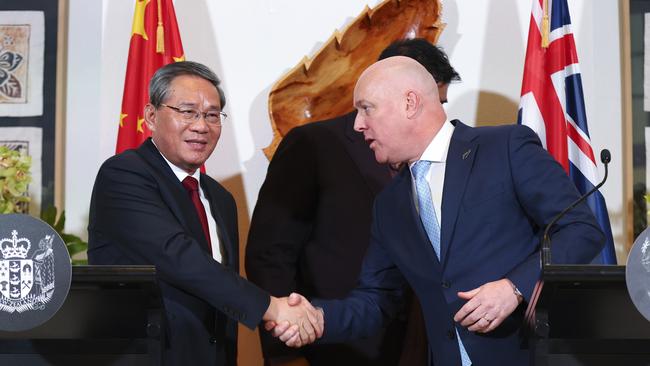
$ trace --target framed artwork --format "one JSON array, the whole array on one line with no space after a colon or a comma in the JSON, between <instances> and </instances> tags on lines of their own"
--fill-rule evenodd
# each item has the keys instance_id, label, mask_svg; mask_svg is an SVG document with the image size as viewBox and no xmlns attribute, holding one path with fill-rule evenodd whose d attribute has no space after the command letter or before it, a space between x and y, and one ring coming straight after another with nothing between
<instances>
[{"instance_id":1,"label":"framed artwork","mask_svg":"<svg viewBox=\"0 0 650 366\"><path fill-rule=\"evenodd\" d=\"M43 66L44 44L44 17L42 11L0 11L0 116L41 116L43 112Z\"/></svg>"},{"instance_id":2,"label":"framed artwork","mask_svg":"<svg viewBox=\"0 0 650 366\"><path fill-rule=\"evenodd\" d=\"M62 88L56 84L61 78L63 68L64 30L64 19L66 0L2 0L0 7L0 144L22 151L32 156L32 182L29 188L31 214L38 216L40 210L55 204L60 206L62 202L63 142L62 130L63 102Z\"/></svg>"}]
</instances>

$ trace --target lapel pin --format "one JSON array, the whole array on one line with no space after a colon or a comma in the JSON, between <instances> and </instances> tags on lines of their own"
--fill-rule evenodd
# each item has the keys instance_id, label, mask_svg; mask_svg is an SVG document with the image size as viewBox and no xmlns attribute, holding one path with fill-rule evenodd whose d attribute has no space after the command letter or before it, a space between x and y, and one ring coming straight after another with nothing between
<instances>
[{"instance_id":1,"label":"lapel pin","mask_svg":"<svg viewBox=\"0 0 650 366\"><path fill-rule=\"evenodd\" d=\"M471 149L468 150L462 154L462 158L463 160L467 159L471 152Z\"/></svg>"}]
</instances>

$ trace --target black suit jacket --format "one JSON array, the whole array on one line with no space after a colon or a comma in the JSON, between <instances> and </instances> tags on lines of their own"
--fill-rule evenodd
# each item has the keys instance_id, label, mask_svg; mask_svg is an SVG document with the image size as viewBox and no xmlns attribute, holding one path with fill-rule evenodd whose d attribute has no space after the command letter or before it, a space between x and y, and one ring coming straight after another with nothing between
<instances>
[{"instance_id":1,"label":"black suit jacket","mask_svg":"<svg viewBox=\"0 0 650 366\"><path fill-rule=\"evenodd\" d=\"M308 297L339 298L345 296L356 285L363 257L369 242L372 205L374 198L391 179L388 167L377 163L362 134L355 132L353 128L355 112L328 121L312 123L292 129L283 140L271 162L253 214L246 252L246 271L249 279L275 296L284 296L296 291ZM346 344L311 346L303 352L312 365L326 364L331 365L396 365L402 345L401 330L393 330L394 337L387 337L383 332L368 339ZM262 340L264 355L268 358L293 353L263 334ZM403 319L392 323L393 328L403 328Z\"/></svg>"},{"instance_id":2,"label":"black suit jacket","mask_svg":"<svg viewBox=\"0 0 650 366\"><path fill-rule=\"evenodd\" d=\"M200 184L209 200L224 253L224 265L214 260L208 252L205 238L194 207L182 185L151 141L147 140L138 149L126 151L107 160L99 170L93 191L90 209L88 258L90 264L147 264L156 266L167 317L168 343L164 356L165 364L236 365L236 352L237 320L252 329L258 325L270 302L268 294L248 282L238 275L238 239L236 206L233 198L223 187L207 175L201 175Z\"/></svg>"}]
</instances>

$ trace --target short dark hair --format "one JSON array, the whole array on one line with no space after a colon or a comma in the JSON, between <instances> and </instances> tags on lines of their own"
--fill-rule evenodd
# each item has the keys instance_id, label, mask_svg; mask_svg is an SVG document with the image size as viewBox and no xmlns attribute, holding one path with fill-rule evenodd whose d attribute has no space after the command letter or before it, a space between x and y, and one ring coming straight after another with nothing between
<instances>
[{"instance_id":1,"label":"short dark hair","mask_svg":"<svg viewBox=\"0 0 650 366\"><path fill-rule=\"evenodd\" d=\"M149 85L149 101L155 108L159 108L168 95L171 82L178 76L187 75L199 77L208 81L215 87L219 95L222 110L226 103L225 97L224 93L220 87L220 80L216 74L208 67L200 63L189 61L182 61L168 64L157 70L151 79Z\"/></svg>"},{"instance_id":2,"label":"short dark hair","mask_svg":"<svg viewBox=\"0 0 650 366\"><path fill-rule=\"evenodd\" d=\"M441 48L432 44L425 39L418 38L406 39L396 41L390 44L379 56L379 60L395 56L405 56L414 59L424 66L438 83L448 84L454 81L460 81L461 79L459 75L450 64L447 56Z\"/></svg>"}]
</instances>

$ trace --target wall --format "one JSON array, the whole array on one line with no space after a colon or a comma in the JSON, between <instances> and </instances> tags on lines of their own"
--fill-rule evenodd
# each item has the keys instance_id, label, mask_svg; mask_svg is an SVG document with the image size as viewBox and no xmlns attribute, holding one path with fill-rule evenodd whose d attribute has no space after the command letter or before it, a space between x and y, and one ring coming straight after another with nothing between
<instances>
[{"instance_id":1,"label":"wall","mask_svg":"<svg viewBox=\"0 0 650 366\"><path fill-rule=\"evenodd\" d=\"M267 94L273 83L304 56L314 53L336 28L341 28L362 10L367 2L360 0L298 1L278 0L218 1L184 0L176 2L176 11L187 59L202 62L213 68L222 78L228 101L226 111L230 116L217 149L207 164L208 172L227 186L237 197L243 239L268 164L261 151L272 140L267 112ZM88 207L93 181L100 164L114 152L132 19L133 1L99 0L70 0L68 45L66 190L67 229L84 236L88 218ZM463 78L462 83L451 85L447 113L470 124L510 123L516 120L530 13L530 1L504 0L444 1L444 21L448 24L439 42L447 51L454 66ZM607 202L617 247L623 248L624 234L621 107L618 0L572 0L570 4L577 47L581 66L587 113L594 151L609 147L612 153L609 181L602 190ZM259 356L256 351L240 355L242 365L255 364ZM245 331L244 342L255 342L254 336ZM619 262L626 257L619 249ZM379 1L371 0L367 5L374 6Z\"/></svg>"}]
</instances>

